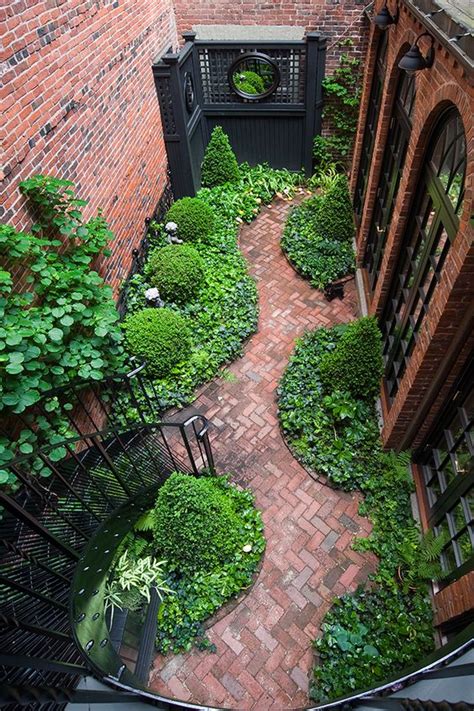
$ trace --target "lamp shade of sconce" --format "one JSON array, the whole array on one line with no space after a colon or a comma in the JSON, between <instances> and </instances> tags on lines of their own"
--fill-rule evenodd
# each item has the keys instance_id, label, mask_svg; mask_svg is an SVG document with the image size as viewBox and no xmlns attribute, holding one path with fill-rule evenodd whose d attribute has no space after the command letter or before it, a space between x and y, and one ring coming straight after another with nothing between
<instances>
[{"instance_id":1,"label":"lamp shade of sconce","mask_svg":"<svg viewBox=\"0 0 474 711\"><path fill-rule=\"evenodd\" d=\"M410 76L417 72L432 66L434 61L434 40L429 33L423 33L418 36L415 42L401 59L398 65L400 69L406 71ZM424 36L430 37L431 45L425 58L421 53L418 44L419 39Z\"/></svg>"},{"instance_id":2,"label":"lamp shade of sconce","mask_svg":"<svg viewBox=\"0 0 474 711\"><path fill-rule=\"evenodd\" d=\"M372 21L375 23L380 30L385 30L392 25L396 24L398 20L398 7L394 16L389 11L386 2L377 15L374 16Z\"/></svg>"}]
</instances>

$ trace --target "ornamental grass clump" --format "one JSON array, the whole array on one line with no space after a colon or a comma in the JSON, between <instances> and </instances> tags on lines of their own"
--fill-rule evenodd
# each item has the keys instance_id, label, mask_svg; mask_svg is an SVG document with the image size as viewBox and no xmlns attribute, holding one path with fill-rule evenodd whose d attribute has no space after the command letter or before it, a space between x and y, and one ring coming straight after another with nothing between
<instances>
[{"instance_id":1,"label":"ornamental grass clump","mask_svg":"<svg viewBox=\"0 0 474 711\"><path fill-rule=\"evenodd\" d=\"M238 181L240 177L240 173L236 157L231 147L228 137L220 126L216 126L213 130L209 143L206 149L201 169L201 178L202 186L210 188L229 182L234 183Z\"/></svg>"},{"instance_id":2,"label":"ornamental grass clump","mask_svg":"<svg viewBox=\"0 0 474 711\"><path fill-rule=\"evenodd\" d=\"M350 392L354 397L369 401L373 400L378 393L383 370L382 347L382 338L375 317L364 317L348 324L333 350L326 352L320 362L320 375L323 385L328 392L332 392L335 388Z\"/></svg>"},{"instance_id":3,"label":"ornamental grass clump","mask_svg":"<svg viewBox=\"0 0 474 711\"><path fill-rule=\"evenodd\" d=\"M165 218L165 222L175 222L178 228L178 237L184 241L204 241L212 234L216 224L214 212L210 206L198 198L190 197L186 197L178 200L172 205Z\"/></svg>"},{"instance_id":4,"label":"ornamental grass clump","mask_svg":"<svg viewBox=\"0 0 474 711\"><path fill-rule=\"evenodd\" d=\"M158 288L161 297L167 301L182 305L194 299L199 291L204 278L205 270L205 263L197 251L190 245L184 244L182 245L170 245L154 250L150 256L146 269L146 273L152 286Z\"/></svg>"},{"instance_id":5,"label":"ornamental grass clump","mask_svg":"<svg viewBox=\"0 0 474 711\"><path fill-rule=\"evenodd\" d=\"M128 317L123 324L126 339L129 349L132 354L146 361L149 374L159 377L164 377L169 374L174 367L187 359L191 352L191 333L186 319L178 313L168 308L157 309L147 308Z\"/></svg>"}]
</instances>

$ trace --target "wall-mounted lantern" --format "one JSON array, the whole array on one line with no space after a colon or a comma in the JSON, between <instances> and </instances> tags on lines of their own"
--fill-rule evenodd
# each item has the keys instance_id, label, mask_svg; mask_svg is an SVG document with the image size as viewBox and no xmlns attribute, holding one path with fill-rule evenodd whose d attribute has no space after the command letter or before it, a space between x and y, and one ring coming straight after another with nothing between
<instances>
[{"instance_id":1,"label":"wall-mounted lantern","mask_svg":"<svg viewBox=\"0 0 474 711\"><path fill-rule=\"evenodd\" d=\"M405 55L401 59L398 65L400 69L406 71L409 75L413 75L417 72L430 67L433 65L435 53L434 50L434 39L428 32L424 32L416 38L415 42ZM419 39L425 36L429 37L431 41L431 45L425 57L422 55L418 45Z\"/></svg>"},{"instance_id":2,"label":"wall-mounted lantern","mask_svg":"<svg viewBox=\"0 0 474 711\"><path fill-rule=\"evenodd\" d=\"M385 2L379 13L372 18L372 20L377 26L380 30L385 30L392 25L397 24L399 15L398 6L394 15L391 14L387 7L387 2Z\"/></svg>"}]
</instances>

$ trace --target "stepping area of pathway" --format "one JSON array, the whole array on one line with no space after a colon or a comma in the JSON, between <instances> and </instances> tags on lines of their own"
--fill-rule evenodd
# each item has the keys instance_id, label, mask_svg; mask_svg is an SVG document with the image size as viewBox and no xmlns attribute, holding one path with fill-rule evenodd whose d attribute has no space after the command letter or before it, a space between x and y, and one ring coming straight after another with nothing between
<instances>
[{"instance_id":1,"label":"stepping area of pathway","mask_svg":"<svg viewBox=\"0 0 474 711\"><path fill-rule=\"evenodd\" d=\"M260 305L259 331L248 342L243 356L229 367L232 377L216 380L200 389L196 402L184 413L200 412L212 422L211 440L218 472L232 472L232 479L255 492L257 506L263 513L267 546L261 571L256 582L247 595L223 617L209 626L208 635L217 648L216 654L194 650L185 654L155 657L148 684L156 693L207 706L241 710L294 709L309 706L308 683L313 662L312 641L318 634L322 619L335 596L355 589L375 567L375 557L352 551L351 544L355 535L367 535L370 531L369 521L357 515L359 496L332 489L323 482L314 480L293 457L281 436L277 415L277 387L298 337L306 330L348 321L356 316L354 283L345 286L347 294L343 301L327 302L322 294L297 275L288 263L279 246L281 234L291 204L280 200L265 208L255 222L241 229L240 245L258 285Z\"/></svg>"}]
</instances>

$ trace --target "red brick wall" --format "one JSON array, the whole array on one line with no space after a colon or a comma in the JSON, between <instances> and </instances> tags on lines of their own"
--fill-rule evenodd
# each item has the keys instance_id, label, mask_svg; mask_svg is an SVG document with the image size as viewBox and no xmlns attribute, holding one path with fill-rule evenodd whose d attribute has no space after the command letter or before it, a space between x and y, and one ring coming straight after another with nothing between
<instances>
[{"instance_id":1,"label":"red brick wall","mask_svg":"<svg viewBox=\"0 0 474 711\"><path fill-rule=\"evenodd\" d=\"M349 38L356 42L352 52L362 57L365 53L368 22L362 11L367 2L359 0L352 0L348 2L337 2L337 0L276 0L264 2L258 2L250 0L175 0L179 33L190 29L197 24L282 25L302 26L309 30L319 31L328 37L328 69L332 68L341 49L331 46L338 37L344 33L343 39Z\"/></svg>"},{"instance_id":2,"label":"red brick wall","mask_svg":"<svg viewBox=\"0 0 474 711\"><path fill-rule=\"evenodd\" d=\"M466 194L458 232L445 263L421 330L419 340L411 357L396 397L391 407L383 397L384 417L383 439L387 446L399 448L418 445L427 432L450 386L463 367L468 356L467 342L472 329L472 309L474 274L473 230L469 223L473 200L474 154L474 126L472 122L473 107L467 73L450 50L435 41L435 66L417 74L415 107L412 121L413 127L397 198L388 234L384 256L375 294L368 296L371 312L381 315L397 263L413 196L430 133L441 111L450 103L458 108L464 123L468 148L468 166L466 180ZM404 50L424 28L412 15L407 7L402 4L398 25L390 28L385 83L363 214L357 237L359 258L363 255L375 197L390 118L399 59ZM371 33L362 100L361 117L357 134L351 182L354 188L362 142L365 114L373 71L375 34L378 30L372 29ZM421 49L424 53L430 45L422 41Z\"/></svg>"},{"instance_id":3,"label":"red brick wall","mask_svg":"<svg viewBox=\"0 0 474 711\"><path fill-rule=\"evenodd\" d=\"M82 198L90 200L87 215L100 206L116 235L112 258L106 261L106 275L115 287L128 271L131 250L143 236L145 217L152 214L165 185L166 159L158 104L151 71L152 59L177 41L172 0L13 0L0 8L3 38L0 65L2 73L0 93L3 118L3 152L0 176L0 218L19 228L26 228L29 222L18 187L18 181L36 173L51 174L74 181Z\"/></svg>"}]
</instances>

